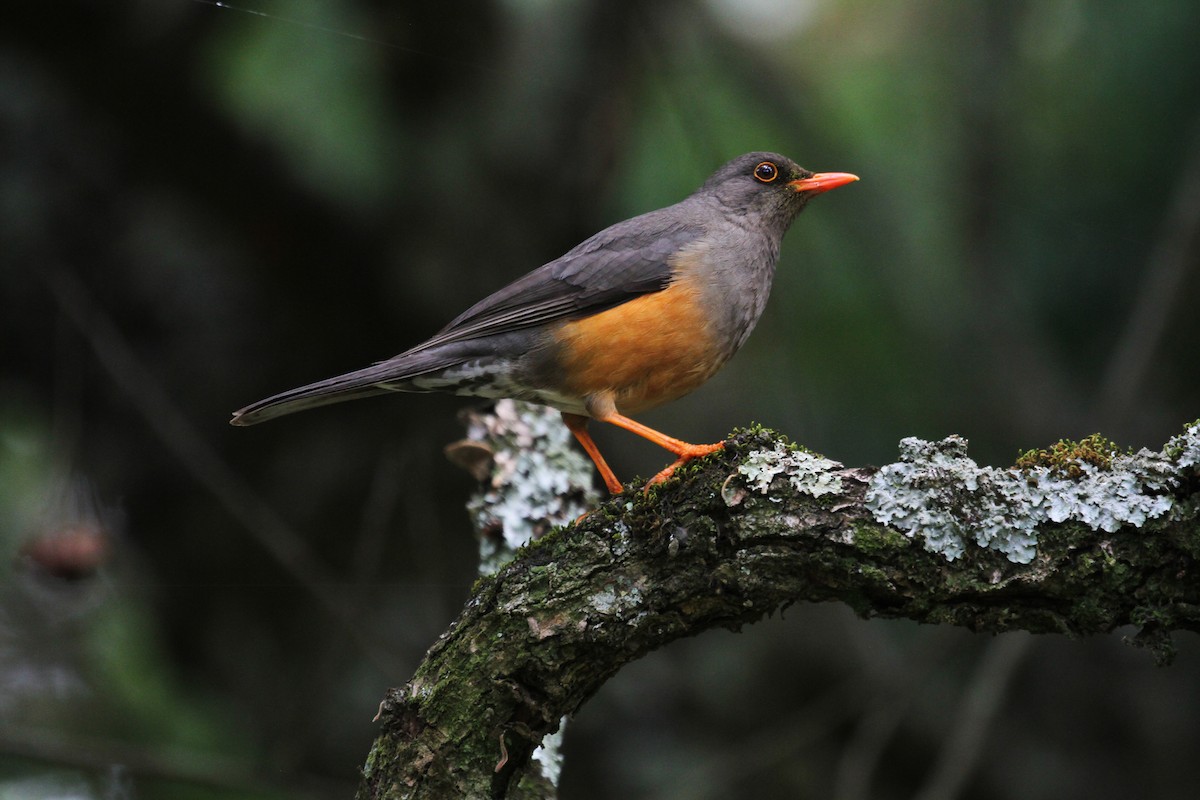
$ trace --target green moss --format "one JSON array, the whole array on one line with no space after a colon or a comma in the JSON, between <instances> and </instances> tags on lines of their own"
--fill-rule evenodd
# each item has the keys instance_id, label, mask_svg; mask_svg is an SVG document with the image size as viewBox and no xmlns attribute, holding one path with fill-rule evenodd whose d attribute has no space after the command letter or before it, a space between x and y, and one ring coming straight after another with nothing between
<instances>
[{"instance_id":1,"label":"green moss","mask_svg":"<svg viewBox=\"0 0 1200 800\"><path fill-rule=\"evenodd\" d=\"M855 526L853 535L856 547L866 553L876 554L886 550L893 550L906 548L911 545L912 541L896 530L883 526L862 523Z\"/></svg>"},{"instance_id":2,"label":"green moss","mask_svg":"<svg viewBox=\"0 0 1200 800\"><path fill-rule=\"evenodd\" d=\"M756 421L751 423L748 427L738 427L734 428L731 434L731 438L750 437L763 437L773 440L784 438L780 434L773 430L764 426L760 423Z\"/></svg>"},{"instance_id":3,"label":"green moss","mask_svg":"<svg viewBox=\"0 0 1200 800\"><path fill-rule=\"evenodd\" d=\"M1016 469L1029 470L1041 467L1049 469L1053 474L1070 478L1077 478L1082 475L1081 464L1087 463L1103 470L1111 470L1113 457L1123 451L1114 443L1097 432L1079 440L1061 439L1048 449L1030 449L1019 456L1015 463Z\"/></svg>"},{"instance_id":4,"label":"green moss","mask_svg":"<svg viewBox=\"0 0 1200 800\"><path fill-rule=\"evenodd\" d=\"M891 580L889 574L885 571L877 567L864 565L858 565L857 571L862 580L876 586L886 586L890 584Z\"/></svg>"},{"instance_id":5,"label":"green moss","mask_svg":"<svg viewBox=\"0 0 1200 800\"><path fill-rule=\"evenodd\" d=\"M1184 436L1177 436L1169 440L1165 447L1163 452L1166 457L1173 461L1177 461L1184 452L1186 444L1186 440ZM1191 430L1200 426L1200 418L1182 426L1185 434Z\"/></svg>"},{"instance_id":6,"label":"green moss","mask_svg":"<svg viewBox=\"0 0 1200 800\"><path fill-rule=\"evenodd\" d=\"M729 439L734 445L752 450L757 449L772 449L776 443L782 444L787 451L805 453L820 458L825 458L822 454L792 440L785 435L775 430L754 422L747 428L735 428L731 433Z\"/></svg>"},{"instance_id":7,"label":"green moss","mask_svg":"<svg viewBox=\"0 0 1200 800\"><path fill-rule=\"evenodd\" d=\"M710 466L714 463L713 459L719 457L721 451L718 451L702 457L692 459L677 468L672 474L670 480L680 479L688 477L693 477L702 473Z\"/></svg>"}]
</instances>

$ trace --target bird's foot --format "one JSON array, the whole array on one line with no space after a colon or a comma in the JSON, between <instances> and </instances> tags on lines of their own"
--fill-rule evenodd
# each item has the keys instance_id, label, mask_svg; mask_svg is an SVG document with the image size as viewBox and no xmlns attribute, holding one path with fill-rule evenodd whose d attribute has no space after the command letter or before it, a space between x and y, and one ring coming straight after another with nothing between
<instances>
[{"instance_id":1,"label":"bird's foot","mask_svg":"<svg viewBox=\"0 0 1200 800\"><path fill-rule=\"evenodd\" d=\"M650 487L664 482L671 477L678 468L695 459L707 456L724 448L724 442L700 445L686 444L684 448L676 452L677 460L652 477L643 488L643 493L649 492Z\"/></svg>"}]
</instances>

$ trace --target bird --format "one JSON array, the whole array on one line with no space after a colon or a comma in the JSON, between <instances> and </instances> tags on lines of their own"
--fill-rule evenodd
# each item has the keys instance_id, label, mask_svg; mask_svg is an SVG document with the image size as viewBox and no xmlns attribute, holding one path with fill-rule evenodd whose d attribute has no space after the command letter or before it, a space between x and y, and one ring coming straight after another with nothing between
<instances>
[{"instance_id":1,"label":"bird","mask_svg":"<svg viewBox=\"0 0 1200 800\"><path fill-rule=\"evenodd\" d=\"M393 357L373 365L273 395L234 412L231 424L244 427L297 411L352 399L395 392L439 392L494 399L513 398L557 408L567 428L592 460L610 493L621 494L624 488L602 456L587 427L590 419L609 423L643 437L670 452L676 459L647 482L646 488L666 480L684 463L720 450L724 444L690 444L646 426L630 417L684 396L711 378L744 344L766 306L785 233L813 196L858 180L856 175L839 172L813 173L777 152L752 152L721 165L696 191L677 203L614 224L471 306L430 338Z\"/></svg>"}]
</instances>

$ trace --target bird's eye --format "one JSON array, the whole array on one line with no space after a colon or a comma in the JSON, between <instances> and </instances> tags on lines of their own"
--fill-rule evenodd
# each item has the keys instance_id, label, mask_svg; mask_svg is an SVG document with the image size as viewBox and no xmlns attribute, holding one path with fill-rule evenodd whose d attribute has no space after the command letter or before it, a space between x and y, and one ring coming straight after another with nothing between
<instances>
[{"instance_id":1,"label":"bird's eye","mask_svg":"<svg viewBox=\"0 0 1200 800\"><path fill-rule=\"evenodd\" d=\"M755 168L753 173L755 178L761 182L766 183L772 183L778 176L779 172L777 166L773 163L769 161L765 161L759 163Z\"/></svg>"}]
</instances>

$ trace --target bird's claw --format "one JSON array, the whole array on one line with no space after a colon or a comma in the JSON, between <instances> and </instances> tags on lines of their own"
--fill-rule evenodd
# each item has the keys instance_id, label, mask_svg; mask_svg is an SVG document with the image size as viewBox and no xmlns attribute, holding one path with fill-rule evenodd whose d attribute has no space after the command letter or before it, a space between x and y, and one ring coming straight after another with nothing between
<instances>
[{"instance_id":1,"label":"bird's claw","mask_svg":"<svg viewBox=\"0 0 1200 800\"><path fill-rule=\"evenodd\" d=\"M699 445L688 444L686 449L677 453L677 460L672 463L651 478L643 488L643 494L647 494L651 487L664 482L670 478L678 468L695 459L707 456L724 448L724 442L711 444Z\"/></svg>"}]
</instances>

